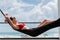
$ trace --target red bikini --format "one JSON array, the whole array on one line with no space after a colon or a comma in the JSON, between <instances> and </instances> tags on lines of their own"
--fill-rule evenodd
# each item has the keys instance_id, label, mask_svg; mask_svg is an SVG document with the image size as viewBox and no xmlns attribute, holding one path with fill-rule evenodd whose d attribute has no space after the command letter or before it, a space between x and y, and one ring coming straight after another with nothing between
<instances>
[{"instance_id":1,"label":"red bikini","mask_svg":"<svg viewBox=\"0 0 60 40\"><path fill-rule=\"evenodd\" d=\"M20 31L25 25L25 23L20 23L22 24L18 24Z\"/></svg>"}]
</instances>

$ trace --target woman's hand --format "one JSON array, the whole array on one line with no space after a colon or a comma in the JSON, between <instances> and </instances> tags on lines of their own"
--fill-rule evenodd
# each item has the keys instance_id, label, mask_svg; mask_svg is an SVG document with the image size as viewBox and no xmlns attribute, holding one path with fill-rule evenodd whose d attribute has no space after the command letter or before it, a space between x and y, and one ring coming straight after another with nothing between
<instances>
[{"instance_id":1,"label":"woman's hand","mask_svg":"<svg viewBox=\"0 0 60 40\"><path fill-rule=\"evenodd\" d=\"M7 13L5 13L5 22L8 22L8 19L9 17Z\"/></svg>"},{"instance_id":2,"label":"woman's hand","mask_svg":"<svg viewBox=\"0 0 60 40\"><path fill-rule=\"evenodd\" d=\"M5 17L9 17L7 13L5 13Z\"/></svg>"}]
</instances>

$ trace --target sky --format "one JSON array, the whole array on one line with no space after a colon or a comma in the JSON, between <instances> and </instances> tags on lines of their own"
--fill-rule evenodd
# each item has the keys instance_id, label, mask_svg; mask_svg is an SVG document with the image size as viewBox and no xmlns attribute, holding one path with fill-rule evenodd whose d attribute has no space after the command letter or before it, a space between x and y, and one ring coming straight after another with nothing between
<instances>
[{"instance_id":1,"label":"sky","mask_svg":"<svg viewBox=\"0 0 60 40\"><path fill-rule=\"evenodd\" d=\"M55 20L58 19L58 0L0 0L0 9L2 9L5 14L6 12L10 15L8 16L13 16L17 18L19 22L41 22L45 19L51 20ZM58 37L58 28L56 28L54 29L47 32L45 32L49 35L50 34L51 35L56 35L56 33ZM6 27L8 26L7 24L4 28L2 27L0 29L1 30L3 31L0 32L4 32L4 30L1 29L5 29L6 33L7 31L8 33L7 28L9 28L9 32L11 32L12 29L10 27ZM2 14L0 14L0 22L1 22L5 21L3 20L4 18ZM30 26L32 24L27 25ZM32 26L34 26L33 23ZM38 25L36 24L35 24L36 26ZM4 25L0 25L2 26L3 26ZM15 32L15 31L14 30L14 32ZM52 33L53 33L54 34L52 34Z\"/></svg>"}]
</instances>

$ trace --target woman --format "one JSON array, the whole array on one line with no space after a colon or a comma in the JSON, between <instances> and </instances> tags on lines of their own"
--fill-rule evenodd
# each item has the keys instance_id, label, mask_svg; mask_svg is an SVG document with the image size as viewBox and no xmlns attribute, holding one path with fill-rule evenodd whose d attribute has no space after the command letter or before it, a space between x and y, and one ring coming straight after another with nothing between
<instances>
[{"instance_id":1,"label":"woman","mask_svg":"<svg viewBox=\"0 0 60 40\"><path fill-rule=\"evenodd\" d=\"M49 20L45 20L40 24L39 24L37 28L34 28L30 29L24 24L26 23L21 23L20 25L15 17L11 17L9 18L8 14L5 14L5 21L8 22L9 22L9 23L13 29L18 31L21 32L22 32L31 36L37 36L42 33L52 28L54 28L58 26L60 26L60 25L59 22L60 24L60 19L53 21ZM56 25L55 26L55 24L56 24Z\"/></svg>"}]
</instances>

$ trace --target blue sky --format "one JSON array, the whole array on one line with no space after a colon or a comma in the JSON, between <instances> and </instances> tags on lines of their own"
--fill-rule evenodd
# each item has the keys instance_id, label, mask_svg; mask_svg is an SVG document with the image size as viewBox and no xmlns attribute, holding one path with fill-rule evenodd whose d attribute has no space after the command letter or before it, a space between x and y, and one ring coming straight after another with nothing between
<instances>
[{"instance_id":1,"label":"blue sky","mask_svg":"<svg viewBox=\"0 0 60 40\"><path fill-rule=\"evenodd\" d=\"M42 22L44 19L48 19L48 20L56 20L58 18L58 5L57 5L58 3L57 3L57 0L0 0L0 7L3 11L5 13L5 12L8 12L9 16L15 16L18 19L18 21L20 21L20 22ZM0 22L5 20L3 20L4 18L2 14L0 14L0 17L2 17L0 18ZM54 34L56 34L58 32L58 28L54 29L53 32L55 32ZM49 35L49 33L52 35L51 33L53 33L51 32L53 30L46 32ZM2 32L4 32L2 29L3 29L3 27L1 27L2 29L0 29L0 30L2 30ZM9 27L10 30L9 31L11 31L12 29L10 29L10 27ZM7 27L5 27L7 29ZM37 24L36 24L37 27ZM8 26L8 25L5 25ZM57 30L55 31L55 30ZM33 24L32 24L33 25ZM29 25L28 25L29 26ZM6 31L6 30L5 30ZM7 31L8 32L8 31ZM57 31L57 32L56 32ZM51 33L50 32L51 32ZM58 34L57 35L58 35Z\"/></svg>"}]
</instances>

